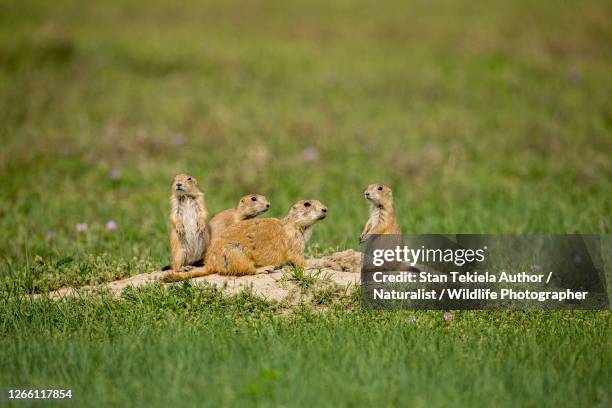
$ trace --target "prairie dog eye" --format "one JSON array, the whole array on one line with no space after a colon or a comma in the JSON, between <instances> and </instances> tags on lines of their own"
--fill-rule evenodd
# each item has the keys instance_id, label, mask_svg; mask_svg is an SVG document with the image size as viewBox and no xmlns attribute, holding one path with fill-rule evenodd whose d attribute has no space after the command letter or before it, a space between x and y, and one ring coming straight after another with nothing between
<instances>
[{"instance_id":1,"label":"prairie dog eye","mask_svg":"<svg viewBox=\"0 0 612 408\"><path fill-rule=\"evenodd\" d=\"M311 203L307 201L307 202L304 203L305 208L306 207L310 207L311 205Z\"/></svg>"},{"instance_id":2,"label":"prairie dog eye","mask_svg":"<svg viewBox=\"0 0 612 408\"><path fill-rule=\"evenodd\" d=\"M382 191L383 189L382 185L381 187L380 185L378 188L379 191Z\"/></svg>"},{"instance_id":3,"label":"prairie dog eye","mask_svg":"<svg viewBox=\"0 0 612 408\"><path fill-rule=\"evenodd\" d=\"M257 198L254 196L252 196L251 199L251 201L255 202L256 200L257 202Z\"/></svg>"},{"instance_id":4,"label":"prairie dog eye","mask_svg":"<svg viewBox=\"0 0 612 408\"><path fill-rule=\"evenodd\" d=\"M191 181L192 179L193 178L189 177L188 176L187 181Z\"/></svg>"}]
</instances>

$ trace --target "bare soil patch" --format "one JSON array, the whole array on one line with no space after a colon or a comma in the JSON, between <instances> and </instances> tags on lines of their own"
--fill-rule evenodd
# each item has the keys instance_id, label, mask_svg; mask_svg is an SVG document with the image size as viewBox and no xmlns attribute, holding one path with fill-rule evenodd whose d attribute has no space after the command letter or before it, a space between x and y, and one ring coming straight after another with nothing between
<instances>
[{"instance_id":1,"label":"bare soil patch","mask_svg":"<svg viewBox=\"0 0 612 408\"><path fill-rule=\"evenodd\" d=\"M267 273L239 277L214 275L195 278L190 281L194 284L213 284L228 294L235 294L248 288L256 295L268 300L276 300L282 302L294 303L299 300L304 300L304 295L310 299L326 291L332 296L334 292L346 292L356 287L360 282L360 273L362 258L362 253L351 250L346 250L326 256L307 260L303 273L296 274L296 270L290 266ZM109 292L115 296L119 296L127 287L138 287L155 283L162 284L168 286L173 284L162 283L161 278L169 272L163 271L148 272L106 284L78 287L80 288L67 287L48 293L49 299L58 300L63 298L87 295L92 295L103 292ZM34 295L38 297L45 295ZM322 301L326 300L321 296Z\"/></svg>"}]
</instances>

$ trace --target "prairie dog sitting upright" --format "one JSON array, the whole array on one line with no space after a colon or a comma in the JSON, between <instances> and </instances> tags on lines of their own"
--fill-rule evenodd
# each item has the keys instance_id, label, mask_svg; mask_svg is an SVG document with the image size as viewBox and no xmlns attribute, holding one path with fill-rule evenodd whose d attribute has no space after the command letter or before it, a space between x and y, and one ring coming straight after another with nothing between
<instances>
[{"instance_id":1,"label":"prairie dog sitting upright","mask_svg":"<svg viewBox=\"0 0 612 408\"><path fill-rule=\"evenodd\" d=\"M229 227L220 238L212 242L207 254L205 267L203 271L195 272L173 273L165 276L163 281L170 282L214 274L239 276L255 274L259 267L278 267L289 264L305 266L304 253L305 246L311 235L315 224L327 216L327 208L319 200L302 200L293 205L286 217L280 220L274 218L245 220Z\"/></svg>"},{"instance_id":2,"label":"prairie dog sitting upright","mask_svg":"<svg viewBox=\"0 0 612 408\"><path fill-rule=\"evenodd\" d=\"M171 222L172 269L177 272L203 259L209 242L209 232L207 226L208 212L204 200L204 195L200 190L196 179L188 174L179 174L174 177L172 186L170 222Z\"/></svg>"},{"instance_id":3,"label":"prairie dog sitting upright","mask_svg":"<svg viewBox=\"0 0 612 408\"><path fill-rule=\"evenodd\" d=\"M256 217L265 212L269 209L270 204L265 196L257 194L249 194L241 198L236 208L224 210L214 216L210 221L208 225L209 231L210 231L211 241L222 234L228 227L240 221L251 219Z\"/></svg>"},{"instance_id":4,"label":"prairie dog sitting upright","mask_svg":"<svg viewBox=\"0 0 612 408\"><path fill-rule=\"evenodd\" d=\"M369 218L360 237L361 244L366 240L368 235L387 234L401 235L401 230L397 221L393 205L393 197L392 190L387 186L383 184L369 184L364 193L365 197L370 203L370 211Z\"/></svg>"}]
</instances>

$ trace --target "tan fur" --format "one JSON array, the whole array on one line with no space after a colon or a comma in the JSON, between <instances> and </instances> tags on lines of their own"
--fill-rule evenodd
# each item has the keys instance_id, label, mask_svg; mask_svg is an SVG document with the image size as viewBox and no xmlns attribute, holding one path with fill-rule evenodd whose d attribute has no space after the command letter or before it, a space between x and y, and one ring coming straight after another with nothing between
<instances>
[{"instance_id":1,"label":"tan fur","mask_svg":"<svg viewBox=\"0 0 612 408\"><path fill-rule=\"evenodd\" d=\"M247 220L235 224L229 227L221 237L212 242L206 257L206 265L203 271L195 272L175 273L167 275L163 280L170 282L213 274L241 276L255 274L258 267L278 267L289 264L304 266L304 251L306 243L311 236L314 225L319 221L326 217L327 208L317 200L302 200L293 205L288 215L280 220L274 218Z\"/></svg>"},{"instance_id":2,"label":"tan fur","mask_svg":"<svg viewBox=\"0 0 612 408\"><path fill-rule=\"evenodd\" d=\"M364 192L366 198L370 203L370 214L367 222L360 237L361 244L366 240L368 235L388 234L401 235L401 230L396 218L396 215L393 206L393 196L392 191L388 186L381 184L370 184Z\"/></svg>"},{"instance_id":3,"label":"tan fur","mask_svg":"<svg viewBox=\"0 0 612 408\"><path fill-rule=\"evenodd\" d=\"M197 180L188 174L179 174L174 177L172 188L170 221L171 225L172 267L174 271L178 271L203 259L209 242L209 232L207 226L208 212L204 200L204 194L199 190Z\"/></svg>"},{"instance_id":4,"label":"tan fur","mask_svg":"<svg viewBox=\"0 0 612 408\"><path fill-rule=\"evenodd\" d=\"M211 237L211 241L218 237L230 226L238 222L254 218L265 212L269 209L270 204L265 196L257 194L250 194L241 198L236 208L222 211L214 216L211 220L208 225Z\"/></svg>"}]
</instances>

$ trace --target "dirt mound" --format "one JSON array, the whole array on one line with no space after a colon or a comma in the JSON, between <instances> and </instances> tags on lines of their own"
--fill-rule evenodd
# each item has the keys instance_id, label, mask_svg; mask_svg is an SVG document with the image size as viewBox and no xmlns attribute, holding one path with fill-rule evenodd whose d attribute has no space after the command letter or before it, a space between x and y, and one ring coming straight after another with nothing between
<instances>
[{"instance_id":1,"label":"dirt mound","mask_svg":"<svg viewBox=\"0 0 612 408\"><path fill-rule=\"evenodd\" d=\"M328 290L334 289L341 290L359 284L362 258L362 253L351 250L347 250L322 257L307 260L304 270L287 267L267 273L265 272L247 276L235 277L212 275L197 278L190 280L195 284L209 283L215 285L228 294L234 294L249 288L257 295L265 299L291 302L301 297L308 288L311 296L315 290ZM126 287L138 287L156 282L162 283L161 278L169 272L163 271L154 272L141 274L106 284L76 288L68 287L51 292L47 295L53 300L57 300L67 297L88 295L107 291L118 297Z\"/></svg>"}]
</instances>

